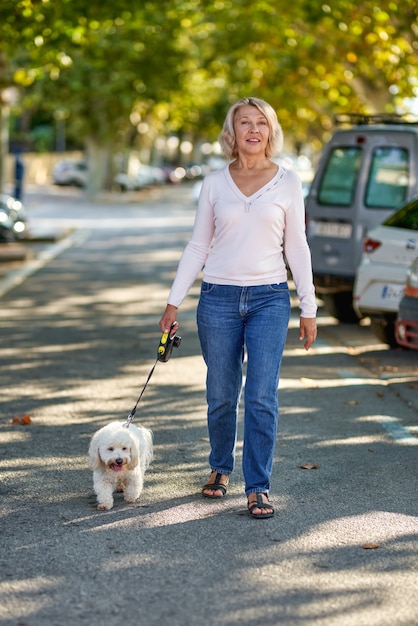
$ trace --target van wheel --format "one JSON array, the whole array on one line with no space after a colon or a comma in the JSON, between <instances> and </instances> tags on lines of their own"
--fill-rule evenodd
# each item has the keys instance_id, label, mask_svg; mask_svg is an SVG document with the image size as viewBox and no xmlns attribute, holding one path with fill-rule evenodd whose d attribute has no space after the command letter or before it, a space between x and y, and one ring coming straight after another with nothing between
<instances>
[{"instance_id":1,"label":"van wheel","mask_svg":"<svg viewBox=\"0 0 418 626\"><path fill-rule=\"evenodd\" d=\"M349 292L341 292L319 296L323 299L325 307L328 313L337 319L342 323L353 324L359 324L359 319L354 310L352 304L353 295L351 291Z\"/></svg>"},{"instance_id":2,"label":"van wheel","mask_svg":"<svg viewBox=\"0 0 418 626\"><path fill-rule=\"evenodd\" d=\"M391 347L398 347L395 334L395 329L396 315L392 314L385 314L387 315L375 316L370 316L371 322L371 328L375 336L383 343L387 344Z\"/></svg>"}]
</instances>

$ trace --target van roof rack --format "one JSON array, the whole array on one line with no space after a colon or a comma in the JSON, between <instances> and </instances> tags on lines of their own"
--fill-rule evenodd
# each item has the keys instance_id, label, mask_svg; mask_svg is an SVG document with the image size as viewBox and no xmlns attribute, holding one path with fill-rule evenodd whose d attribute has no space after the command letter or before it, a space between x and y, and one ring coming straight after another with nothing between
<instances>
[{"instance_id":1,"label":"van roof rack","mask_svg":"<svg viewBox=\"0 0 418 626\"><path fill-rule=\"evenodd\" d=\"M382 113L366 115L367 114L353 113L342 113L334 115L334 123L337 125L363 125L386 124L418 124L418 116L410 114L392 114Z\"/></svg>"}]
</instances>

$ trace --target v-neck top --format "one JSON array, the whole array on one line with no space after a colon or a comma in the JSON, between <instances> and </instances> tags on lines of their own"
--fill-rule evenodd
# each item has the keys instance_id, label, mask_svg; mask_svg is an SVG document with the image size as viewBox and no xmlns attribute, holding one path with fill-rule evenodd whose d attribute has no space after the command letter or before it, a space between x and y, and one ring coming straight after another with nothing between
<instances>
[{"instance_id":1,"label":"v-neck top","mask_svg":"<svg viewBox=\"0 0 418 626\"><path fill-rule=\"evenodd\" d=\"M250 207L253 198L255 197L255 199L260 195L262 195L266 189L273 185L276 185L278 181L277 176L282 170L278 169L268 182L252 194L248 195L244 194L236 183L232 175L229 166L226 169L226 175L233 189L235 189L241 198L244 198Z\"/></svg>"},{"instance_id":2,"label":"v-neck top","mask_svg":"<svg viewBox=\"0 0 418 626\"><path fill-rule=\"evenodd\" d=\"M223 285L252 286L286 282L288 275L285 258L291 271L300 302L301 314L305 317L315 317L317 311L312 275L311 258L305 231L305 210L301 182L296 173L283 167L263 186L250 196L244 195L234 181L227 166L206 176L202 183L192 236L183 253L167 302L179 307L202 268L204 282Z\"/></svg>"}]
</instances>

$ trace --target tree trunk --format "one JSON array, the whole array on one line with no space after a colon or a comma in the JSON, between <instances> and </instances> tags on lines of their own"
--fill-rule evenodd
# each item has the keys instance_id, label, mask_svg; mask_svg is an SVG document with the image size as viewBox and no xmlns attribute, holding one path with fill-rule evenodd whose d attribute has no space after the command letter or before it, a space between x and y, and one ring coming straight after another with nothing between
<instances>
[{"instance_id":1,"label":"tree trunk","mask_svg":"<svg viewBox=\"0 0 418 626\"><path fill-rule=\"evenodd\" d=\"M91 136L86 140L88 171L88 180L86 190L86 194L88 198L95 198L100 191L111 189L113 182L113 152L111 144L105 145L95 137Z\"/></svg>"},{"instance_id":2,"label":"tree trunk","mask_svg":"<svg viewBox=\"0 0 418 626\"><path fill-rule=\"evenodd\" d=\"M367 105L372 114L384 113L386 110L386 105L390 103L391 97L387 85L382 85L379 87L375 82L369 81L366 77L358 76L352 80L352 84L357 95L362 102Z\"/></svg>"}]
</instances>

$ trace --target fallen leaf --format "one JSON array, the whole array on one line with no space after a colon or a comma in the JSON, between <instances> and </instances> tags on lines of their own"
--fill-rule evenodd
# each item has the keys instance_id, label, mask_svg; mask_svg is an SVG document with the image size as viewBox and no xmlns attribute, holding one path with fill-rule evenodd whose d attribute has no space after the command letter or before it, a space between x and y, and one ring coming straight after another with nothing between
<instances>
[{"instance_id":1,"label":"fallen leaf","mask_svg":"<svg viewBox=\"0 0 418 626\"><path fill-rule=\"evenodd\" d=\"M24 417L16 416L15 415L13 419L12 420L12 424L23 425L28 425L32 423L32 421L29 415L27 414L26 414L22 416Z\"/></svg>"},{"instance_id":2,"label":"fallen leaf","mask_svg":"<svg viewBox=\"0 0 418 626\"><path fill-rule=\"evenodd\" d=\"M376 397L381 398L385 397L384 396L384 394L380 392L376 392Z\"/></svg>"},{"instance_id":3,"label":"fallen leaf","mask_svg":"<svg viewBox=\"0 0 418 626\"><path fill-rule=\"evenodd\" d=\"M378 361L377 358L360 358L359 361L361 364L372 365L376 365Z\"/></svg>"},{"instance_id":4,"label":"fallen leaf","mask_svg":"<svg viewBox=\"0 0 418 626\"><path fill-rule=\"evenodd\" d=\"M319 467L319 465L317 464L305 464L298 467L302 469L311 470L318 469Z\"/></svg>"},{"instance_id":5,"label":"fallen leaf","mask_svg":"<svg viewBox=\"0 0 418 626\"><path fill-rule=\"evenodd\" d=\"M348 400L350 401L346 401L345 404L350 405L358 405L358 401L354 400Z\"/></svg>"},{"instance_id":6,"label":"fallen leaf","mask_svg":"<svg viewBox=\"0 0 418 626\"><path fill-rule=\"evenodd\" d=\"M371 543L367 543L362 545L363 549L376 549L380 548L380 545L378 544Z\"/></svg>"}]
</instances>

